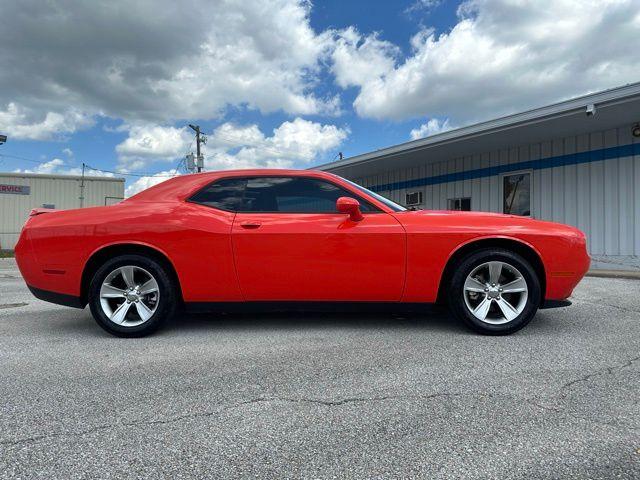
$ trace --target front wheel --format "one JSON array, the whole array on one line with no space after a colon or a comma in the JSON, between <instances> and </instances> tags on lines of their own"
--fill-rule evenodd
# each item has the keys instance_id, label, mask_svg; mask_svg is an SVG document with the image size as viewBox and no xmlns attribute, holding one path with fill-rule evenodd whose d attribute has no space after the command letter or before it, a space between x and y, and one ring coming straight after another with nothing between
<instances>
[{"instance_id":1,"label":"front wheel","mask_svg":"<svg viewBox=\"0 0 640 480\"><path fill-rule=\"evenodd\" d=\"M123 255L109 260L97 270L91 282L89 293L89 303L92 314L97 323L106 331L117 336L126 337L139 337L147 335L157 330L174 311L176 303L176 289L164 266L154 259L139 255Z\"/></svg>"},{"instance_id":2,"label":"front wheel","mask_svg":"<svg viewBox=\"0 0 640 480\"><path fill-rule=\"evenodd\" d=\"M484 249L469 255L462 259L452 277L448 294L448 304L454 315L479 333L491 335L501 335L513 333L527 325L533 318L540 303L541 293L540 282L536 273L528 261L516 253L502 249Z\"/></svg>"}]
</instances>

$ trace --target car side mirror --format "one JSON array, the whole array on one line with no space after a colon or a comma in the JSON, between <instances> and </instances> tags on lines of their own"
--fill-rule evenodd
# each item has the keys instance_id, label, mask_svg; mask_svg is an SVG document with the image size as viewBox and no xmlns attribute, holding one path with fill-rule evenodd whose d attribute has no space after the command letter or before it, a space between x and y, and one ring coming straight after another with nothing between
<instances>
[{"instance_id":1,"label":"car side mirror","mask_svg":"<svg viewBox=\"0 0 640 480\"><path fill-rule=\"evenodd\" d=\"M341 197L337 199L336 208L339 213L348 214L351 220L355 222L359 222L364 218L361 212L360 207L360 203L355 198L347 197Z\"/></svg>"}]
</instances>

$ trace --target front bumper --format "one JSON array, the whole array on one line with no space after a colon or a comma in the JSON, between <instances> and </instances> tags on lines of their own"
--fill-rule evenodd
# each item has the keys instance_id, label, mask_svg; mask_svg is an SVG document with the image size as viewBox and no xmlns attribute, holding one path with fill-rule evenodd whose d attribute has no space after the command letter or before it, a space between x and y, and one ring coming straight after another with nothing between
<instances>
[{"instance_id":1,"label":"front bumper","mask_svg":"<svg viewBox=\"0 0 640 480\"><path fill-rule=\"evenodd\" d=\"M567 307L573 304L572 303L572 302L566 299L564 300L546 300L540 305L539 309L545 309L560 308Z\"/></svg>"}]
</instances>

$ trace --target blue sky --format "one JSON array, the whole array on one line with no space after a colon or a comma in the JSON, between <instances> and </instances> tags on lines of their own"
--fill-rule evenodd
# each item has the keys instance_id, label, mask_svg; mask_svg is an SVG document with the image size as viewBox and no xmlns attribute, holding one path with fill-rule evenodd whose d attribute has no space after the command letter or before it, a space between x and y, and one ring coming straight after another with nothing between
<instances>
[{"instance_id":1,"label":"blue sky","mask_svg":"<svg viewBox=\"0 0 640 480\"><path fill-rule=\"evenodd\" d=\"M640 80L640 63L634 47L640 30L640 0L568 1L467 0L463 2L440 0L379 1L215 1L208 4L162 0L118 1L90 4L83 2L0 2L2 9L0 68L0 132L9 135L9 142L0 147L0 170L76 173L83 162L95 168L145 176L126 175L129 195L172 174L185 154L194 149L187 123L198 122L209 139L205 152L207 169L243 167L307 167L331 161L340 150L350 156L489 118Z\"/></svg>"}]
</instances>

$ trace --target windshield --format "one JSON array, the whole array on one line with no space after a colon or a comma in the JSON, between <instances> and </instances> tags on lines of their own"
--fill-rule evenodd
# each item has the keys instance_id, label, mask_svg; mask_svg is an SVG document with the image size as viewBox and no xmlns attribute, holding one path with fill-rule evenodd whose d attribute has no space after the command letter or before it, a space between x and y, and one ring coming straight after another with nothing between
<instances>
[{"instance_id":1,"label":"windshield","mask_svg":"<svg viewBox=\"0 0 640 480\"><path fill-rule=\"evenodd\" d=\"M406 211L408 209L401 205L394 202L389 199L378 194L347 179L340 177L343 180L356 188L362 192L372 197L381 202L396 212L402 211Z\"/></svg>"}]
</instances>

